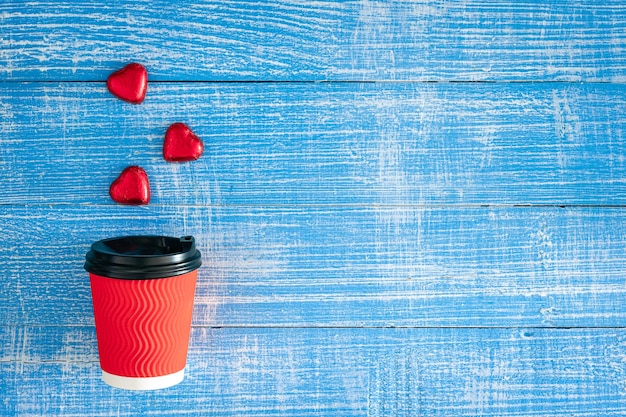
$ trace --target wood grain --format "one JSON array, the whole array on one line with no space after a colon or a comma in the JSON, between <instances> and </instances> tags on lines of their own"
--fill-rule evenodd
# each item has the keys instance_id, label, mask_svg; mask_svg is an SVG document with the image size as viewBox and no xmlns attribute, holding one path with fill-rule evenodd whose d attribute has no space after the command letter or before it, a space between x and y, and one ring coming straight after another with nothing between
<instances>
[{"instance_id":1,"label":"wood grain","mask_svg":"<svg viewBox=\"0 0 626 417\"><path fill-rule=\"evenodd\" d=\"M162 205L389 205L474 204L626 205L626 86L608 84L574 85L554 83L520 84L452 84L253 83L249 84L167 83L151 85L146 101L140 107L124 103L109 94L102 83L4 83L0 85L0 111L7 122L0 124L2 204L113 204L108 195L108 187L125 166L139 164L147 170L153 189L152 203ZM162 157L163 136L169 124L181 121L186 123L206 142L204 157L189 164L167 164Z\"/></svg>"},{"instance_id":2,"label":"wood grain","mask_svg":"<svg viewBox=\"0 0 626 417\"><path fill-rule=\"evenodd\" d=\"M623 82L626 78L626 11L621 0L586 0L573 2L564 0L484 3L448 1L413 2L355 1L346 2L320 1L311 2L279 1L266 3L254 1L171 2L162 0L154 2L126 0L108 4L79 1L63 4L47 1L24 4L20 1L3 1L0 9L0 79L23 80L104 80L110 72L131 61L140 61L147 66L151 80L213 81L236 80L272 81L355 80L471 81L484 80L513 81L598 81Z\"/></svg>"},{"instance_id":3,"label":"wood grain","mask_svg":"<svg viewBox=\"0 0 626 417\"><path fill-rule=\"evenodd\" d=\"M174 388L138 394L111 388L100 382L95 335L92 327L0 327L0 376L9 400L0 402L2 415L59 416L213 415L350 416L531 416L617 416L626 413L625 367L626 335L624 329L445 329L216 329L200 327L193 328L185 381Z\"/></svg>"},{"instance_id":4,"label":"wood grain","mask_svg":"<svg viewBox=\"0 0 626 417\"><path fill-rule=\"evenodd\" d=\"M250 416L626 416L626 83L626 7L622 0L430 1L164 1L68 2L4 0L0 8L0 416L36 416L237 415ZM198 283L187 373L183 383L170 389L139 394L110 388L101 381L87 273L81 267L90 244L99 238L128 234L196 235L204 260ZM125 166L137 164L147 169L153 188L153 202L145 208L114 205L107 194L109 184ZM162 136L172 122L186 122L206 142L205 156L191 164L167 164L161 157ZM146 100L140 107L121 102L107 92L104 81L110 73L133 60L147 65L150 83Z\"/></svg>"},{"instance_id":5,"label":"wood grain","mask_svg":"<svg viewBox=\"0 0 626 417\"><path fill-rule=\"evenodd\" d=\"M0 207L0 252L6 284L0 287L0 324L93 324L87 273L83 269L84 258L92 241L117 235L138 234L195 235L203 254L204 266L200 268L194 324L213 326L331 326L348 327L371 326L516 326L621 327L626 325L624 276L626 272L626 211L622 208L550 208L524 207L462 208L382 207L377 208L189 207L56 206Z\"/></svg>"}]
</instances>

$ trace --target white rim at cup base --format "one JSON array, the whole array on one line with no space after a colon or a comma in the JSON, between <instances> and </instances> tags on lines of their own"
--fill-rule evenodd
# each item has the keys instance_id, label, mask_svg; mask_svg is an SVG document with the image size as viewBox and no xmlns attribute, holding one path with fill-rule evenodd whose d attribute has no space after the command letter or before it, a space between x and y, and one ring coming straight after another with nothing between
<instances>
[{"instance_id":1,"label":"white rim at cup base","mask_svg":"<svg viewBox=\"0 0 626 417\"><path fill-rule=\"evenodd\" d=\"M129 390L154 390L166 388L173 386L183 381L184 377L184 368L183 370L167 375L152 377L131 377L115 375L102 370L102 380L109 385L117 388Z\"/></svg>"}]
</instances>

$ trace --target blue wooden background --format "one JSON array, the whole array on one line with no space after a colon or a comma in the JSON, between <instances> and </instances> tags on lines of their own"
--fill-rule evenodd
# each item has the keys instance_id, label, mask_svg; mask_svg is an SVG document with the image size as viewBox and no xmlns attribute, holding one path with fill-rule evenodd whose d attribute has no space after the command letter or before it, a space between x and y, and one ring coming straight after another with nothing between
<instances>
[{"instance_id":1,"label":"blue wooden background","mask_svg":"<svg viewBox=\"0 0 626 417\"><path fill-rule=\"evenodd\" d=\"M325 2L293 1L214 1L22 2L3 0L0 13L0 415L41 416L234 415L257 416L626 416L626 3L614 0ZM204 257L198 283L186 379L179 386L155 392L126 392L101 383L88 279L81 264L92 241L129 233L195 234ZM108 198L108 185L126 165L144 166L152 182L153 198L149 207L118 206ZM106 91L105 77L132 60L147 66L150 82L145 103L137 106L118 101ZM194 163L168 164L160 157L163 135L170 123L187 122L205 142L205 155Z\"/></svg>"}]
</instances>

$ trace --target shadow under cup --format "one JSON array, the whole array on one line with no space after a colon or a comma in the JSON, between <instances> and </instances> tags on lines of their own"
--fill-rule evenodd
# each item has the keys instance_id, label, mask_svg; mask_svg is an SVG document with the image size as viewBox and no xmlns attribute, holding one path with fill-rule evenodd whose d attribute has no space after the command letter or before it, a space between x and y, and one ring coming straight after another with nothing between
<instances>
[{"instance_id":1,"label":"shadow under cup","mask_svg":"<svg viewBox=\"0 0 626 417\"><path fill-rule=\"evenodd\" d=\"M201 255L192 236L177 238L162 236L128 236L102 240L94 243L86 256L85 269L89 272L102 376L104 382L118 388L136 390L148 390L166 388L183 381L188 348L197 275L197 270L201 264Z\"/></svg>"}]
</instances>

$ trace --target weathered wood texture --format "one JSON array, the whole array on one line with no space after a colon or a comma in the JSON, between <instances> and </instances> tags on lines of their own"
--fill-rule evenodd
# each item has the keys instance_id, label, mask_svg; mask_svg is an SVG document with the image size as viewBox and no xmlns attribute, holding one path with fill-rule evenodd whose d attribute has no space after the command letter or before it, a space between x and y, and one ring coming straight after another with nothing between
<instances>
[{"instance_id":1,"label":"weathered wood texture","mask_svg":"<svg viewBox=\"0 0 626 417\"><path fill-rule=\"evenodd\" d=\"M0 415L41 416L232 415L337 416L601 416L626 415L626 85L626 5L620 0L471 2L465 1L233 2L1 2L0 11ZM82 264L90 242L126 233L194 234L205 259L199 278L187 375L182 385L156 392L132 393L109 388L100 379L88 280ZM103 84L109 73L132 60L146 64L150 81L146 101L137 107L112 98ZM146 167L154 195L148 208L113 205L107 194L109 184L126 165ZM167 164L161 157L162 138L169 123L187 122L206 143L205 156L190 164Z\"/></svg>"},{"instance_id":2,"label":"weathered wood texture","mask_svg":"<svg viewBox=\"0 0 626 417\"><path fill-rule=\"evenodd\" d=\"M41 327L0 327L0 375L3 390L20 401L0 404L3 415L90 416L184 415L247 416L283 415L304 416L475 416L479 415L510 416L623 416L626 399L626 331L622 329L555 330L520 328L486 329L261 329L216 329L197 327L192 330L187 376L182 384L171 389L144 393L126 392L108 387L101 382L93 327Z\"/></svg>"},{"instance_id":3,"label":"weathered wood texture","mask_svg":"<svg viewBox=\"0 0 626 417\"><path fill-rule=\"evenodd\" d=\"M624 81L626 77L626 11L621 0L468 2L462 1L351 1L347 2L241 1L198 2L184 1L121 1L108 4L87 1L26 3L6 0L0 4L0 78L19 80L104 80L112 69L129 61L139 60L147 65L152 80L279 80L283 81L304 80L513 80Z\"/></svg>"},{"instance_id":4,"label":"weathered wood texture","mask_svg":"<svg viewBox=\"0 0 626 417\"><path fill-rule=\"evenodd\" d=\"M198 285L194 324L211 326L481 326L500 327L513 326L624 327L626 319L623 302L626 298L626 210L622 208L434 208L412 207L349 208L298 208L158 207L56 206L50 207L0 207L0 251L6 283L0 287L0 325L27 324L92 324L89 283L82 267L90 242L115 235L139 233L178 235L191 234L197 237L205 260Z\"/></svg>"},{"instance_id":5,"label":"weathered wood texture","mask_svg":"<svg viewBox=\"0 0 626 417\"><path fill-rule=\"evenodd\" d=\"M111 204L107 187L126 165L140 164L147 170L153 185L153 203L165 205L351 205L476 204L625 205L626 201L626 86L610 84L573 85L560 83L506 84L284 83L276 84L172 83L150 84L147 100L139 107L113 98L102 83L0 83L0 105L4 123L0 128L3 138L2 203ZM163 137L168 125L183 120L207 143L204 157L193 164L167 164L162 157Z\"/></svg>"}]
</instances>

